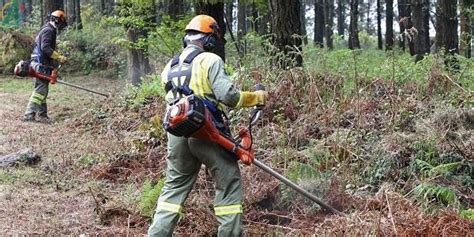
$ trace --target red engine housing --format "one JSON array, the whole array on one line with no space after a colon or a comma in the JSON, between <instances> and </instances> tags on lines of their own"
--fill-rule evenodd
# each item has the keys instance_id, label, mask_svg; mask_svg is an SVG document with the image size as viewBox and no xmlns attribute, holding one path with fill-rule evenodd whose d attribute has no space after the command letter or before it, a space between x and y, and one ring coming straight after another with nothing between
<instances>
[{"instance_id":1,"label":"red engine housing","mask_svg":"<svg viewBox=\"0 0 474 237\"><path fill-rule=\"evenodd\" d=\"M168 108L164 121L164 126L165 130L176 136L187 137L191 137L214 142L218 144L227 150L235 153L242 162L243 163L248 165L252 163L254 158L254 152L251 148L252 140L250 133L247 128L242 128L239 133L240 143L235 142L233 138L229 137L221 132L216 127L213 121L211 113L204 104L203 100L194 95L190 95L181 99Z\"/></svg>"},{"instance_id":2,"label":"red engine housing","mask_svg":"<svg viewBox=\"0 0 474 237\"><path fill-rule=\"evenodd\" d=\"M21 77L32 77L39 78L44 80L48 80L51 84L55 84L57 81L58 73L56 69L52 68L51 69L51 75L49 75L43 74L34 70L30 65L30 61L24 60L22 60L16 65L14 70L14 74Z\"/></svg>"}]
</instances>

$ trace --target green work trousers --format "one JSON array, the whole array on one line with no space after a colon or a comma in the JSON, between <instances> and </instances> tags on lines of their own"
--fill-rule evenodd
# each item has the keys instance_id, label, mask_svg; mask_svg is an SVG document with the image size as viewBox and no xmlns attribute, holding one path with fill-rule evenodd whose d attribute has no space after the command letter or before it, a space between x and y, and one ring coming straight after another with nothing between
<instances>
[{"instance_id":1,"label":"green work trousers","mask_svg":"<svg viewBox=\"0 0 474 237\"><path fill-rule=\"evenodd\" d=\"M37 115L41 117L47 117L47 106L46 99L48 95L49 87L49 81L36 78L35 81L34 86L34 90L30 98L25 112L25 116L33 116Z\"/></svg>"},{"instance_id":2,"label":"green work trousers","mask_svg":"<svg viewBox=\"0 0 474 237\"><path fill-rule=\"evenodd\" d=\"M202 163L209 169L215 181L216 192L214 202L214 211L219 223L218 232L218 236L241 236L242 232L242 199L243 195L241 181L241 177L237 159L231 154L215 143L193 138L186 138L178 137L168 134L168 149L166 179L164 186L158 199L156 211L151 225L148 231L148 236L171 236L181 213L182 207L196 180Z\"/></svg>"}]
</instances>

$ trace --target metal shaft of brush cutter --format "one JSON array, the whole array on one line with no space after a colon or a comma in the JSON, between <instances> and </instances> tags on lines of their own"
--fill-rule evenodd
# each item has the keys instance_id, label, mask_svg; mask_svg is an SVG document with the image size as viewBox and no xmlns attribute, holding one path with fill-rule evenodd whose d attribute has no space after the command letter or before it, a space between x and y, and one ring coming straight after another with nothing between
<instances>
[{"instance_id":1,"label":"metal shaft of brush cutter","mask_svg":"<svg viewBox=\"0 0 474 237\"><path fill-rule=\"evenodd\" d=\"M62 80L57 80L57 83L65 85L72 87L92 93L106 97L109 97L109 95L104 93L98 92L84 87L73 84L70 83Z\"/></svg>"},{"instance_id":2,"label":"metal shaft of brush cutter","mask_svg":"<svg viewBox=\"0 0 474 237\"><path fill-rule=\"evenodd\" d=\"M59 75L58 77L58 80L56 82L60 84L66 85L74 88L82 90L95 94L103 96L107 98L110 96L107 94L96 91L80 86L70 83L60 79ZM58 73L62 66L60 63L57 67L57 68Z\"/></svg>"},{"instance_id":3,"label":"metal shaft of brush cutter","mask_svg":"<svg viewBox=\"0 0 474 237\"><path fill-rule=\"evenodd\" d=\"M331 206L327 204L314 195L299 186L284 176L280 174L268 166L256 159L255 158L253 164L282 182L294 190L312 201L316 203L325 209L333 213L338 215L345 216L345 214L337 210ZM262 112L261 114L262 107L257 107L253 113L255 114L250 124L253 125L260 119ZM258 89L264 88L262 87Z\"/></svg>"}]
</instances>

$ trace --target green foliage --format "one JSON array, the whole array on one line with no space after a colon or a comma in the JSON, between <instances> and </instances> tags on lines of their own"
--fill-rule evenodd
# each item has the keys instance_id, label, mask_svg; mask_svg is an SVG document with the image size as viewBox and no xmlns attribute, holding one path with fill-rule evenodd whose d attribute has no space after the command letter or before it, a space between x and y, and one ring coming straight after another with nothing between
<instances>
[{"instance_id":1,"label":"green foliage","mask_svg":"<svg viewBox=\"0 0 474 237\"><path fill-rule=\"evenodd\" d=\"M154 213L156 206L157 200L159 196L164 185L165 180L163 179L162 179L157 182L159 183L154 184L150 181L149 180L145 181L141 189L141 193L139 197L138 204L141 214L145 216L152 217Z\"/></svg>"},{"instance_id":2,"label":"green foliage","mask_svg":"<svg viewBox=\"0 0 474 237\"><path fill-rule=\"evenodd\" d=\"M457 204L458 200L455 191L451 188L443 186L437 184L425 183L421 183L413 189L413 192L416 197L423 200L427 202L431 202L434 199L442 202L446 204Z\"/></svg>"},{"instance_id":3,"label":"green foliage","mask_svg":"<svg viewBox=\"0 0 474 237\"><path fill-rule=\"evenodd\" d=\"M83 29L81 30L70 28L65 32L59 36L59 40L58 49L64 53L69 53L68 57L69 61L63 70L84 74L88 74L93 71L104 70L110 71L110 77L119 77L121 72L123 72L126 64L126 58L125 53L110 40L122 34L122 28L104 24L105 22L100 13L91 5L81 5L82 14L83 25Z\"/></svg>"},{"instance_id":4,"label":"green foliage","mask_svg":"<svg viewBox=\"0 0 474 237\"><path fill-rule=\"evenodd\" d=\"M439 153L437 148L436 146L436 142L435 138L428 138L416 142L413 144L413 148L416 152L415 157L415 159L431 162L434 162L435 165L439 163L437 163L437 158L439 157Z\"/></svg>"},{"instance_id":5,"label":"green foliage","mask_svg":"<svg viewBox=\"0 0 474 237\"><path fill-rule=\"evenodd\" d=\"M161 98L165 96L165 92L163 87L161 84L160 76L156 75L150 75L152 76L145 77L140 87L135 87L131 86L127 88L127 94L126 102L127 100L127 105L133 108L138 108L138 107L148 103L150 101L157 98Z\"/></svg>"},{"instance_id":6,"label":"green foliage","mask_svg":"<svg viewBox=\"0 0 474 237\"><path fill-rule=\"evenodd\" d=\"M153 6L154 2L149 0L121 0L116 9L116 15L113 16L106 19L106 22L111 25L117 25L121 26L125 29L126 33L132 35L138 39L132 41L121 36L116 37L113 39L115 43L127 48L132 48L144 50L146 52L148 48L149 44L147 37L148 32L152 31L156 26L156 14Z\"/></svg>"},{"instance_id":7,"label":"green foliage","mask_svg":"<svg viewBox=\"0 0 474 237\"><path fill-rule=\"evenodd\" d=\"M160 24L157 28L150 32L148 40L150 48L149 49L151 54L158 55L164 55L170 58L177 54L181 50L183 46L182 42L182 38L184 34L184 30L186 25L190 20L190 16L180 19L176 21L172 20L170 16L163 16Z\"/></svg>"},{"instance_id":8,"label":"green foliage","mask_svg":"<svg viewBox=\"0 0 474 237\"><path fill-rule=\"evenodd\" d=\"M81 156L79 160L79 164L80 164L87 167L88 166L90 166L106 160L107 158L108 157L99 155L91 154L87 154L82 156Z\"/></svg>"},{"instance_id":9,"label":"green foliage","mask_svg":"<svg viewBox=\"0 0 474 237\"><path fill-rule=\"evenodd\" d=\"M461 217L467 219L471 221L474 221L474 209L470 208L471 209L461 210L459 214L460 214Z\"/></svg>"}]
</instances>

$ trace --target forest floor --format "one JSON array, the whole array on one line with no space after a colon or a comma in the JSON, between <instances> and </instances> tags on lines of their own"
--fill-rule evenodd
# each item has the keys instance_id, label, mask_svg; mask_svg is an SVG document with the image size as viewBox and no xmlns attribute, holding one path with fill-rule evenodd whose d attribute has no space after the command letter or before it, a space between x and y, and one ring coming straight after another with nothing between
<instances>
[{"instance_id":1,"label":"forest floor","mask_svg":"<svg viewBox=\"0 0 474 237\"><path fill-rule=\"evenodd\" d=\"M84 78L72 78L71 82L110 93L112 97L107 99L61 85L51 86L48 102L52 124L28 123L20 121L31 92L31 81L0 77L0 156L30 148L42 157L41 163L33 166L21 165L0 170L0 233L11 235L35 234L42 235L145 235L150 219L141 214L137 206L137 200L144 180L156 180L163 175L165 149L163 141L149 139L149 119L163 112L163 104L152 103L138 110L122 107L124 86L122 81L89 77ZM327 197L332 205L344 210L349 216L345 217L330 215L315 208L307 210L307 206L289 210L273 208L281 184L252 166L242 168L246 196L244 222L246 235L254 236L267 235L352 235L402 236L424 235L465 236L473 234L474 226L472 222L462 219L455 213L447 211L434 215L425 214L421 207L395 191L389 186L384 186L375 194L362 191L351 194L339 191L337 180L332 180L333 191ZM186 214L184 219L179 222L176 233L180 235L203 236L215 235L217 229L212 210L213 180L203 169L185 206ZM266 157L261 160L268 163L270 158Z\"/></svg>"}]
</instances>

